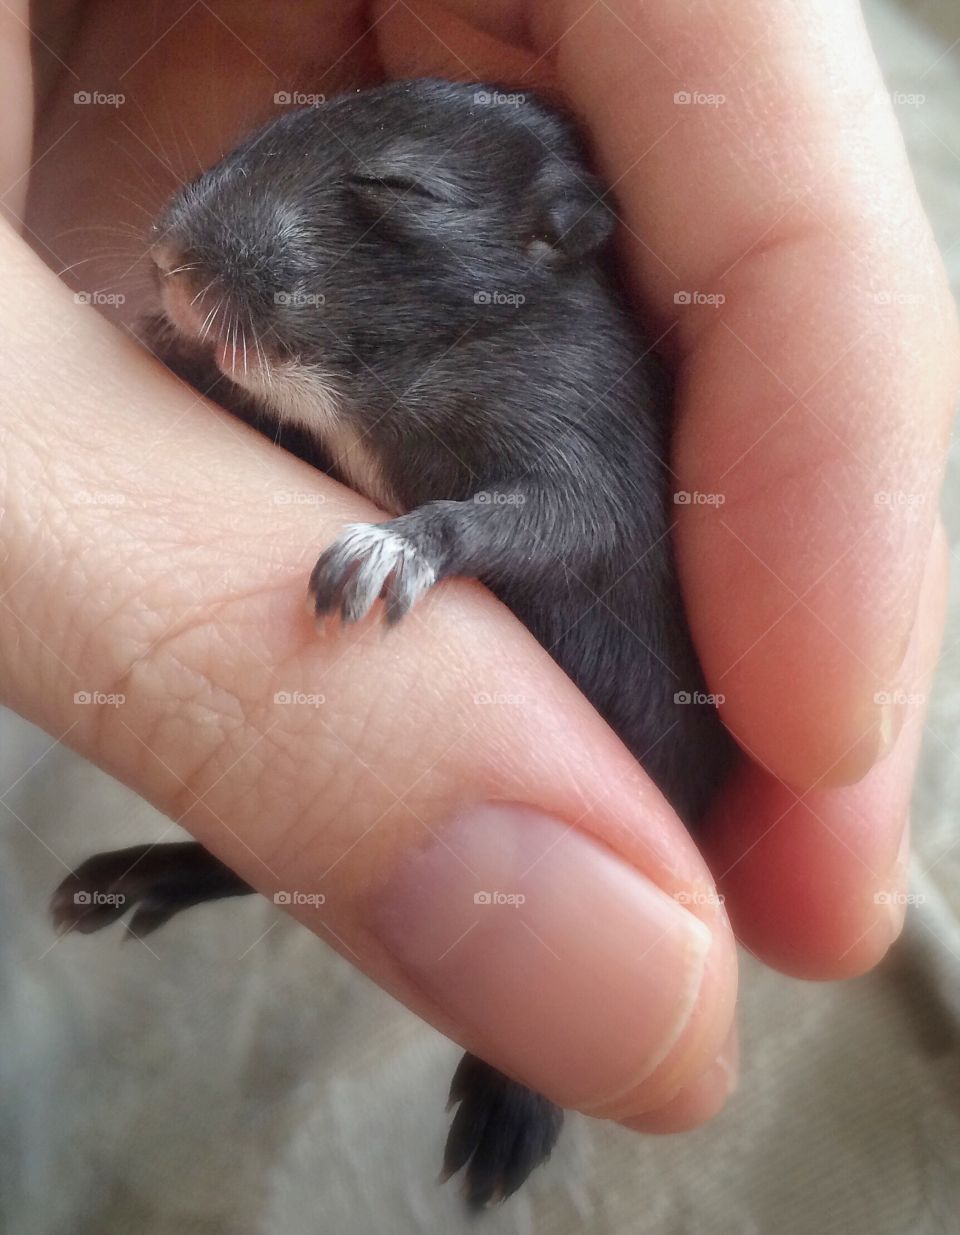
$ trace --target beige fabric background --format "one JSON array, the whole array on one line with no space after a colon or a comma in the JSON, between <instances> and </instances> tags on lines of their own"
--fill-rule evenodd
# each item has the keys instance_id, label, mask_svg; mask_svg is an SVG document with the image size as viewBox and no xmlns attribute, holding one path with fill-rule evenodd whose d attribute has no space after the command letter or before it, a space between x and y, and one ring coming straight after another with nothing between
<instances>
[{"instance_id":1,"label":"beige fabric background","mask_svg":"<svg viewBox=\"0 0 960 1235\"><path fill-rule=\"evenodd\" d=\"M459 1052L381 994L267 904L253 900L197 909L143 945L120 944L118 935L53 944L43 906L63 870L50 851L72 862L97 848L157 838L166 824L126 791L11 716L0 716L0 795L16 815L0 811L0 1230L16 1235L295 1235L484 1231L484 1235L648 1232L657 1235L950 1235L960 1228L960 611L954 602L916 791L914 891L922 898L898 947L876 974L838 988L781 979L744 957L741 1019L744 1071L739 1092L715 1125L679 1139L642 1138L572 1117L558 1153L519 1198L477 1224L465 1219L454 1190L433 1185L445 1131L444 1090ZM866 12L892 91L925 95L924 103L897 106L919 183L956 288L960 290L960 15L956 0L871 0ZM953 458L944 508L954 543L960 533L960 458Z\"/></svg>"}]
</instances>

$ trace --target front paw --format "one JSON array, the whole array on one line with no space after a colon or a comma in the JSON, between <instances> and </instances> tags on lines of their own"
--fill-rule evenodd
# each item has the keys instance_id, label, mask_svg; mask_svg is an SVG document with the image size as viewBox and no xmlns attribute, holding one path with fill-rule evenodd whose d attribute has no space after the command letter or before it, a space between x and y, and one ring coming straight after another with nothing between
<instances>
[{"instance_id":1,"label":"front paw","mask_svg":"<svg viewBox=\"0 0 960 1235\"><path fill-rule=\"evenodd\" d=\"M406 614L420 597L436 582L437 572L430 560L408 538L386 524L351 524L319 558L310 577L309 592L317 616L331 613L338 609L343 623L357 622L366 616L379 598L385 599L387 623L393 624Z\"/></svg>"}]
</instances>

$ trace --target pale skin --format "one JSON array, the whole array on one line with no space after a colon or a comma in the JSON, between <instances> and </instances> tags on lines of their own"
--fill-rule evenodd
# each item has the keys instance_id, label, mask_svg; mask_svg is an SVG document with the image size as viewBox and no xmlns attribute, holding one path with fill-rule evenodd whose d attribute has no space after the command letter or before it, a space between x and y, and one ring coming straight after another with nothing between
<instances>
[{"instance_id":1,"label":"pale skin","mask_svg":"<svg viewBox=\"0 0 960 1235\"><path fill-rule=\"evenodd\" d=\"M370 929L371 908L394 869L467 801L520 801L579 828L668 893L683 890L714 938L700 999L669 1057L599 1113L651 1132L695 1127L722 1107L735 1069L733 933L766 962L795 975L833 979L869 971L900 933L909 796L942 621L947 556L937 518L938 489L958 376L955 313L857 10L850 2L704 4L509 0L368 6L338 2L284 6L283 24L266 7L239 3L162 17L119 2L61 6L39 33L56 55L40 56L36 152L31 140L26 3L0 9L0 179L11 224L0 233L0 423L3 432L0 676L2 700L152 800L263 892L322 883L328 892L324 913L297 916L396 997L482 1056L483 1026L461 1026L416 987ZM139 200L152 212L172 185L151 157L161 133L188 134L192 163L213 161L277 90L426 74L557 85L587 122L599 166L624 213L623 260L680 379L674 465L679 490L724 494L723 506L678 505L676 542L689 616L709 683L746 755L700 840L706 859L618 742L514 618L472 582L446 583L385 639L376 625L318 634L303 612L306 580L316 555L348 522L378 517L371 505L271 447L183 389L116 327L76 302L26 242L53 266L83 259L91 226L141 219L113 189L118 112L76 113L73 91L122 79L124 140L151 170ZM123 707L76 707L80 690L123 693ZM323 707L277 707L276 692L323 693ZM723 304L675 304L680 289L722 293ZM683 89L724 95L719 106L673 101ZM477 695L524 697L524 707L476 707ZM275 502L278 491L315 494L317 502ZM512 1073L508 1048L490 1061Z\"/></svg>"}]
</instances>

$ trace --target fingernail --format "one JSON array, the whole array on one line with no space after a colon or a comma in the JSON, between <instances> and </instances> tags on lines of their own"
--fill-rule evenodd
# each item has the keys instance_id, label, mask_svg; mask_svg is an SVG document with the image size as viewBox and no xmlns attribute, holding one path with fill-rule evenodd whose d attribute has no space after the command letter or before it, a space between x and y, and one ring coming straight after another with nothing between
<instances>
[{"instance_id":1,"label":"fingernail","mask_svg":"<svg viewBox=\"0 0 960 1235\"><path fill-rule=\"evenodd\" d=\"M734 1023L713 1064L690 1084L681 1090L664 1106L634 1118L623 1120L625 1126L644 1133L667 1134L691 1130L712 1118L721 1110L730 1096L736 1092L739 1076L739 1051L737 1029Z\"/></svg>"},{"instance_id":2,"label":"fingernail","mask_svg":"<svg viewBox=\"0 0 960 1235\"><path fill-rule=\"evenodd\" d=\"M882 760L895 747L908 712L905 703L906 697L902 691L896 691L880 692L875 697L875 701L880 705L879 716L877 750L876 761Z\"/></svg>"},{"instance_id":3,"label":"fingernail","mask_svg":"<svg viewBox=\"0 0 960 1235\"><path fill-rule=\"evenodd\" d=\"M677 1042L693 1013L713 938L709 929L692 913L593 839L561 822L526 807L485 804L466 811L437 832L437 838L401 866L384 895L375 928L385 947L396 957L419 988L478 1041L488 1043L497 1063L566 1106L595 1106L629 1092L653 1072Z\"/></svg>"},{"instance_id":4,"label":"fingernail","mask_svg":"<svg viewBox=\"0 0 960 1235\"><path fill-rule=\"evenodd\" d=\"M887 920L890 944L896 941L902 932L908 907L910 835L910 824L908 819L905 824L898 851L890 874L883 889L874 895L874 900Z\"/></svg>"}]
</instances>

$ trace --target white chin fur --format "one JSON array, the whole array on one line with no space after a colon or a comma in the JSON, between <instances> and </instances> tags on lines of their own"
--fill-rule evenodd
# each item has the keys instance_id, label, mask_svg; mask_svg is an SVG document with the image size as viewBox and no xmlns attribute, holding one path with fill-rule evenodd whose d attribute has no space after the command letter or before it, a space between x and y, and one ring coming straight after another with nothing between
<instances>
[{"instance_id":1,"label":"white chin fur","mask_svg":"<svg viewBox=\"0 0 960 1235\"><path fill-rule=\"evenodd\" d=\"M369 440L348 422L342 411L343 399L326 373L321 369L294 361L270 362L266 370L258 363L232 370L228 375L235 383L255 396L284 422L306 429L321 441L339 475L346 484L392 513L399 513L400 509L383 476L380 466L371 449Z\"/></svg>"}]
</instances>

